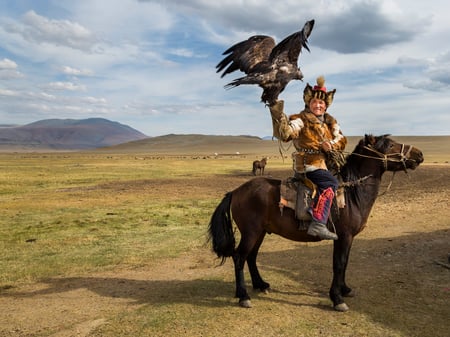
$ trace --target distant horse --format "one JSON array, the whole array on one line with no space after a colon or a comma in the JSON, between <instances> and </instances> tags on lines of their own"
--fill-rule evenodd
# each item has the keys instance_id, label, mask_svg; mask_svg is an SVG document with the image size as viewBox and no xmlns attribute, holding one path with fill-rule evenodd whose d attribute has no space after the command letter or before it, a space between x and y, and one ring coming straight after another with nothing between
<instances>
[{"instance_id":1,"label":"distant horse","mask_svg":"<svg viewBox=\"0 0 450 337\"><path fill-rule=\"evenodd\" d=\"M253 163L253 169L252 171L253 175L256 175L257 170L259 169L260 175L262 175L264 174L264 170L267 163L267 158L265 157L261 159L263 160L255 160Z\"/></svg>"},{"instance_id":2,"label":"distant horse","mask_svg":"<svg viewBox=\"0 0 450 337\"><path fill-rule=\"evenodd\" d=\"M243 270L246 260L250 272L253 288L266 292L271 286L261 278L256 263L258 252L266 233L274 233L291 240L305 242L319 241L319 238L307 235L306 230L299 230L299 224L292 209L284 208L282 215L279 206L281 180L259 177L248 181L232 191L227 193L212 215L208 230L213 250L223 263L227 257L232 257L234 262L236 289L235 295L239 300L239 304L244 307L251 307L250 298L246 289ZM398 171L416 168L423 160L423 153L413 146L397 143L386 135L376 137L367 134L358 144L352 153L348 155L346 163L341 170L345 188L345 207L340 209L333 217L338 240L334 241L333 258L333 278L329 294L336 311L345 311L349 309L343 298L354 295L344 279L350 251L354 237L363 230L375 201L378 195L382 176L385 171ZM233 219L241 235L239 245L235 248L235 239L232 223Z\"/></svg>"}]
</instances>

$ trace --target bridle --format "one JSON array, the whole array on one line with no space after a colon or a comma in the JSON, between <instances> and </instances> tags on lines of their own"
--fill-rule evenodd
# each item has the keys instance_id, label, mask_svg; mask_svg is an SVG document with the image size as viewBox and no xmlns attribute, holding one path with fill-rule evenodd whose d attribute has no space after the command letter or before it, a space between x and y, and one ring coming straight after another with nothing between
<instances>
[{"instance_id":1,"label":"bridle","mask_svg":"<svg viewBox=\"0 0 450 337\"><path fill-rule=\"evenodd\" d=\"M413 146L409 145L405 146L402 142L400 152L394 153L385 154L375 149L370 146L364 146L364 149L368 150L373 153L374 153L379 157L375 157L358 153L352 153L352 155L379 160L383 161L384 169L387 170L389 162L402 163L403 165L403 170L407 173L406 161L411 160L408 157L413 147ZM401 158L391 158L395 156L399 156ZM408 147L407 151L405 153L405 147Z\"/></svg>"},{"instance_id":2,"label":"bridle","mask_svg":"<svg viewBox=\"0 0 450 337\"><path fill-rule=\"evenodd\" d=\"M406 164L407 160L413 160L408 158L413 146L409 145L407 150L405 153L405 144L401 143L401 149L399 153L395 153L385 154L373 148L369 145L364 146L363 148L377 155L377 157L362 154L358 153L351 153L351 155L383 161L384 170L387 171L389 162L402 163L404 172L408 175ZM377 196L383 195L389 191L393 182L394 177L397 171L393 171L392 177L385 191ZM397 156L400 158L391 158ZM364 180L369 177L363 177Z\"/></svg>"}]
</instances>

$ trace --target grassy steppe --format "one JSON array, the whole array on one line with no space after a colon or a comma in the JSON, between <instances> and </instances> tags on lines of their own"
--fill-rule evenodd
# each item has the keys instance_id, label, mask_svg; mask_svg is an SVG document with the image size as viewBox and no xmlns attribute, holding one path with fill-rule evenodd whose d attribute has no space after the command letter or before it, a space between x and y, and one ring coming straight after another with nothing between
<instances>
[{"instance_id":1,"label":"grassy steppe","mask_svg":"<svg viewBox=\"0 0 450 337\"><path fill-rule=\"evenodd\" d=\"M433 248L444 247L448 233L448 217L426 213L430 209L448 211L449 151L449 138L393 138L416 145L424 151L426 163L443 187L425 191L425 197L440 192L438 200L426 205L410 196L403 202L391 191L392 198L380 201L378 211L374 213L371 223L384 223L398 208L401 215L393 219L386 232L371 232L370 225L357 245L355 261L350 262L350 283L359 280L363 293L351 303L351 311L345 315L331 311L327 293L331 276L330 243L296 244L274 236L267 237L261 256L264 275L275 287L275 292L264 297L255 294L257 306L249 310L238 308L233 297L233 274L231 260L220 268L205 243L205 232L212 212L224 193L250 178L251 162L262 156L270 156L266 174L282 177L291 174L290 158L282 162L275 143L269 141L261 147L237 147L238 155L225 146L216 158L208 147L196 154L194 143L186 153L159 149L125 147L87 152L59 153L0 153L0 199L2 207L0 222L0 305L4 313L0 320L0 335L9 336L274 336L421 336L425 335L444 336L450 327L445 321L448 316L448 271L438 266L429 266L423 259L432 248L425 243L436 237ZM423 222L413 237L403 236L414 228L403 223L416 218ZM413 193L406 181L393 181L395 185ZM419 256L403 255L409 248ZM352 139L348 150L353 148L356 139ZM393 208L392 202L401 203Z\"/></svg>"},{"instance_id":2,"label":"grassy steppe","mask_svg":"<svg viewBox=\"0 0 450 337\"><path fill-rule=\"evenodd\" d=\"M2 215L0 222L2 261L0 268L0 283L3 287L19 282L26 282L68 273L87 272L113 268L119 264L142 265L151 258L175 255L189 247L201 245L206 222L217 199L212 199L208 196L179 194L172 189L167 190L155 183L169 178L174 187L178 184L189 184L189 180L211 174L228 174L236 168L236 162L231 160L210 162L205 166L203 161L176 159L154 160L142 160L126 155L109 156L94 154L2 154L0 158L2 163L0 170Z\"/></svg>"}]
</instances>

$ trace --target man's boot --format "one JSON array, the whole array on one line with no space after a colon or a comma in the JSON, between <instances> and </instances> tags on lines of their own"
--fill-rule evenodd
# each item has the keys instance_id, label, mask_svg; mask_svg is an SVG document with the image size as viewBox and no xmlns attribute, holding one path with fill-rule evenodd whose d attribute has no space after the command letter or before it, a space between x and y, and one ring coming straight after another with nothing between
<instances>
[{"instance_id":1,"label":"man's boot","mask_svg":"<svg viewBox=\"0 0 450 337\"><path fill-rule=\"evenodd\" d=\"M320 223L314 220L312 220L308 228L307 235L317 236L321 239L326 240L337 240L338 236L334 233L328 230L328 229L325 224Z\"/></svg>"},{"instance_id":2,"label":"man's boot","mask_svg":"<svg viewBox=\"0 0 450 337\"><path fill-rule=\"evenodd\" d=\"M330 187L325 189L318 198L316 204L310 211L313 220L311 222L308 229L307 234L314 236L317 236L322 239L329 240L337 240L338 238L336 234L328 230L327 226L326 226L331 208L331 206L334 196L334 190Z\"/></svg>"}]
</instances>

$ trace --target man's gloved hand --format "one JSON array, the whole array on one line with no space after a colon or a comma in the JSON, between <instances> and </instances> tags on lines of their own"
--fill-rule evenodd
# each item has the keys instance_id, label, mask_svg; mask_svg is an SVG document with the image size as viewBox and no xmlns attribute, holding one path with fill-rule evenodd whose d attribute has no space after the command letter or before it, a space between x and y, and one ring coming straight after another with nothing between
<instances>
[{"instance_id":1,"label":"man's gloved hand","mask_svg":"<svg viewBox=\"0 0 450 337\"><path fill-rule=\"evenodd\" d=\"M273 135L274 137L283 141L287 141L290 140L291 134L291 129L288 124L288 120L287 116L283 113L284 105L284 100L276 100L273 104L269 105L270 112L271 112L273 131Z\"/></svg>"},{"instance_id":2,"label":"man's gloved hand","mask_svg":"<svg viewBox=\"0 0 450 337\"><path fill-rule=\"evenodd\" d=\"M284 116L285 116L283 111L284 109L284 100L276 100L273 104L269 105L269 107L271 114L272 118L278 121L280 121L283 115Z\"/></svg>"}]
</instances>

